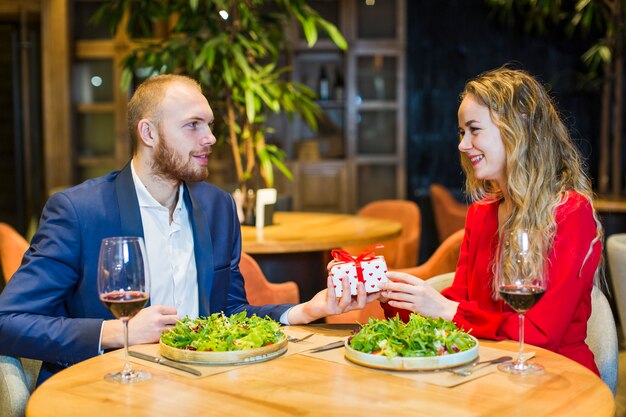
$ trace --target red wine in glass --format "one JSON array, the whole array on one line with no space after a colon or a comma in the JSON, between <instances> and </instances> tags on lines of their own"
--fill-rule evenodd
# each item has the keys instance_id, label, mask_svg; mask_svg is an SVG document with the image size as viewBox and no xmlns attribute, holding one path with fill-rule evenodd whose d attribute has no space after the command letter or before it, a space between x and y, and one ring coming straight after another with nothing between
<instances>
[{"instance_id":1,"label":"red wine in glass","mask_svg":"<svg viewBox=\"0 0 626 417\"><path fill-rule=\"evenodd\" d=\"M496 266L497 286L499 293L504 301L514 310L518 313L519 353L516 360L498 365L498 369L506 373L522 375L540 374L545 370L540 364L526 362L524 352L524 331L525 313L529 310L541 299L545 292L547 275L545 270L546 264L541 233L519 229L510 234L503 234L500 239Z\"/></svg>"},{"instance_id":2,"label":"red wine in glass","mask_svg":"<svg viewBox=\"0 0 626 417\"><path fill-rule=\"evenodd\" d=\"M517 312L526 312L532 307L541 299L545 292L544 288L538 286L528 285L516 286L518 285L506 285L499 288L500 294L506 303Z\"/></svg>"},{"instance_id":3,"label":"red wine in glass","mask_svg":"<svg viewBox=\"0 0 626 417\"><path fill-rule=\"evenodd\" d=\"M147 303L149 299L149 295L147 293L139 291L114 291L100 296L101 300L116 318L120 319L125 318L130 319L140 311Z\"/></svg>"},{"instance_id":4,"label":"red wine in glass","mask_svg":"<svg viewBox=\"0 0 626 417\"><path fill-rule=\"evenodd\" d=\"M143 237L122 237L103 238L100 249L97 280L99 296L103 303L122 324L124 332L125 365L121 371L108 374L104 377L108 381L124 384L128 384L150 379L150 373L132 368L128 359L128 321L134 316L145 306L149 299L149 270L147 265L146 252Z\"/></svg>"}]
</instances>

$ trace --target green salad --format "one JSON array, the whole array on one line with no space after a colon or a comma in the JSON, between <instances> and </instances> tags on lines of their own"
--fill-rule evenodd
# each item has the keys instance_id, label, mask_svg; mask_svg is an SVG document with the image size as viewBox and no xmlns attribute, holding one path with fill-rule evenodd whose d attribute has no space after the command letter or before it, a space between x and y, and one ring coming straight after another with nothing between
<instances>
[{"instance_id":1,"label":"green salad","mask_svg":"<svg viewBox=\"0 0 626 417\"><path fill-rule=\"evenodd\" d=\"M164 332L161 336L161 340L164 344L176 348L189 350L222 352L243 350L270 345L283 340L285 336L281 329L281 325L268 317L262 318L255 315L247 317L246 312L241 312L228 317L221 313L215 313L208 317L201 317L194 320L185 318L177 322L174 328Z\"/></svg>"},{"instance_id":2,"label":"green salad","mask_svg":"<svg viewBox=\"0 0 626 417\"><path fill-rule=\"evenodd\" d=\"M371 319L365 324L351 337L349 344L352 349L366 353L384 355L388 357L420 357L437 356L469 350L476 345L476 341L469 334L458 329L454 323L440 318L431 318L412 313L409 320L406 324L397 317L385 320Z\"/></svg>"}]
</instances>

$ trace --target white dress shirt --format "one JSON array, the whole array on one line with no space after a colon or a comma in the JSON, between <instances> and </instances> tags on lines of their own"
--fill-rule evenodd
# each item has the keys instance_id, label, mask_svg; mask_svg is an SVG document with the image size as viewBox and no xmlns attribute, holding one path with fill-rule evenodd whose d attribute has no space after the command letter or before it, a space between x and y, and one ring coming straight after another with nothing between
<instances>
[{"instance_id":1,"label":"white dress shirt","mask_svg":"<svg viewBox=\"0 0 626 417\"><path fill-rule=\"evenodd\" d=\"M181 183L178 192L178 200L170 223L169 209L154 199L139 178L131 162L132 175L140 208L146 249L150 274L150 304L155 305L164 305L176 307L179 318L188 317L194 319L199 316L199 306L197 274L194 251L194 240L190 221L183 197L184 188Z\"/></svg>"}]
</instances>

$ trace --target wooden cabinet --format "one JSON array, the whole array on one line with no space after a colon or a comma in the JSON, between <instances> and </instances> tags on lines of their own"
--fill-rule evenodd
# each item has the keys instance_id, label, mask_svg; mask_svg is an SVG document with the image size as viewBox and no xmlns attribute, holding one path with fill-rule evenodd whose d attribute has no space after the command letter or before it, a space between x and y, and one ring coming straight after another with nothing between
<instances>
[{"instance_id":1,"label":"wooden cabinet","mask_svg":"<svg viewBox=\"0 0 626 417\"><path fill-rule=\"evenodd\" d=\"M341 201L330 204L331 193L316 197L323 200L325 207L333 206L336 211L354 212L370 201L387 198L404 199L406 194L405 163L405 7L405 0L380 0L368 2L353 0L313 0L309 2L325 18L338 26L348 41L348 51L342 51L324 37L312 48L308 48L299 33L292 56L293 78L318 92L323 113L318 132L313 133L297 120L291 127L283 146L294 159L308 159L311 152L301 152L312 144L318 149L312 153L320 160L307 160L304 171L298 170L297 175L306 175L306 179L296 177L293 198L295 207L314 207L304 202L315 197L304 186L318 187L313 183L332 177L329 173L333 168L336 181L345 180ZM334 192L335 188L327 189Z\"/></svg>"}]
</instances>

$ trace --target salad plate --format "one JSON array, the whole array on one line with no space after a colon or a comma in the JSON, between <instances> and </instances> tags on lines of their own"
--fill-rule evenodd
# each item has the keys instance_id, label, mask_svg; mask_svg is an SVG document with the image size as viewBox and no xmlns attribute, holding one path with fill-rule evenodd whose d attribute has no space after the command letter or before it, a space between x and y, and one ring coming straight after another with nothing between
<instances>
[{"instance_id":1,"label":"salad plate","mask_svg":"<svg viewBox=\"0 0 626 417\"><path fill-rule=\"evenodd\" d=\"M175 348L167 345L160 341L160 354L165 358L184 363L199 365L237 365L262 362L270 360L280 356L287 351L288 340L285 338L277 343L261 347L234 351L215 352L211 351L197 351Z\"/></svg>"},{"instance_id":2,"label":"salad plate","mask_svg":"<svg viewBox=\"0 0 626 417\"><path fill-rule=\"evenodd\" d=\"M220 313L216 313L208 317L201 317L195 320L186 318L178 322L175 327L163 333L159 343L160 354L165 358L180 362L201 365L236 365L261 362L273 359L282 355L287 351L288 340L279 323L269 318L262 318L255 316L248 317L243 312L228 317Z\"/></svg>"},{"instance_id":3,"label":"salad plate","mask_svg":"<svg viewBox=\"0 0 626 417\"><path fill-rule=\"evenodd\" d=\"M345 342L345 358L350 361L363 366L380 369L406 371L430 371L457 367L475 361L478 356L478 340L469 334L457 328L455 324L449 321L439 318L424 317L416 314L411 314L409 321L405 324L399 317L383 320L371 319Z\"/></svg>"},{"instance_id":4,"label":"salad plate","mask_svg":"<svg viewBox=\"0 0 626 417\"><path fill-rule=\"evenodd\" d=\"M478 341L471 336L476 342L475 346L468 350L454 353L435 356L417 357L404 357L396 356L388 358L386 355L366 353L351 348L347 340L345 344L345 357L352 362L364 366L379 369L406 371L429 371L446 369L456 367L470 363L477 359L478 355Z\"/></svg>"}]
</instances>

